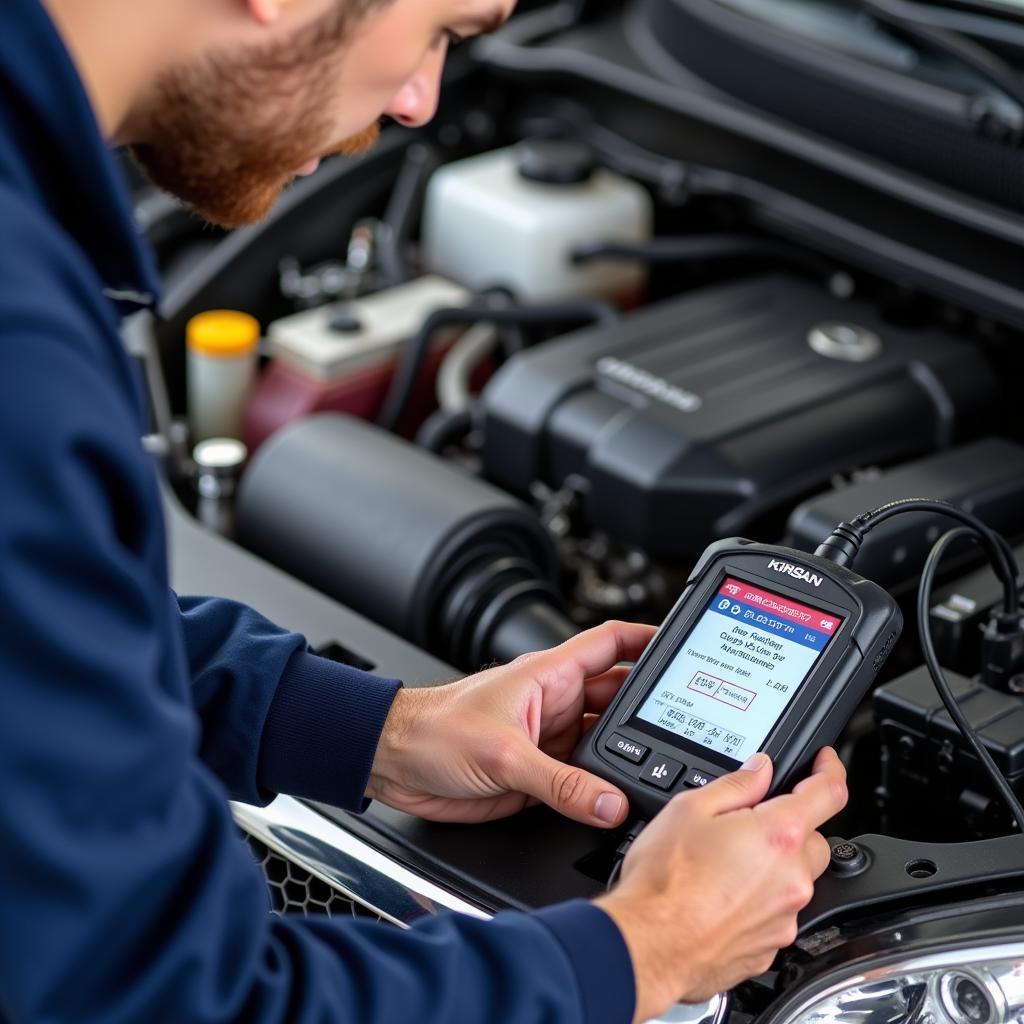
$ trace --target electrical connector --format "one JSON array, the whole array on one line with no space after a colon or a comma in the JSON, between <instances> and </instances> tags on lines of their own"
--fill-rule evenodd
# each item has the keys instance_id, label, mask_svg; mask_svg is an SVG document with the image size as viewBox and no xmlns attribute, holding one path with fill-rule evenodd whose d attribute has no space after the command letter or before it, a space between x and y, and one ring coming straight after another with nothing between
<instances>
[{"instance_id":1,"label":"electrical connector","mask_svg":"<svg viewBox=\"0 0 1024 1024\"><path fill-rule=\"evenodd\" d=\"M986 685L1003 692L1024 693L1024 615L999 611L993 614L982 633L981 680Z\"/></svg>"},{"instance_id":2,"label":"electrical connector","mask_svg":"<svg viewBox=\"0 0 1024 1024\"><path fill-rule=\"evenodd\" d=\"M836 526L832 533L814 552L815 556L826 559L837 565L844 567L850 566L856 557L863 541L863 531L854 524L845 522Z\"/></svg>"}]
</instances>

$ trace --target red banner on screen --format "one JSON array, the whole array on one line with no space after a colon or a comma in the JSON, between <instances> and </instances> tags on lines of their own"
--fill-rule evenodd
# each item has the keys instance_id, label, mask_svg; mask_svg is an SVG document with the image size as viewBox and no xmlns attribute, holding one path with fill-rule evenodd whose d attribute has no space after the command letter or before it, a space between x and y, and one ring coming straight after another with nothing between
<instances>
[{"instance_id":1,"label":"red banner on screen","mask_svg":"<svg viewBox=\"0 0 1024 1024\"><path fill-rule=\"evenodd\" d=\"M764 612L831 635L838 628L842 621L841 617L825 613L788 598L767 591L733 578L726 578L719 590L719 594L740 603L754 607Z\"/></svg>"}]
</instances>

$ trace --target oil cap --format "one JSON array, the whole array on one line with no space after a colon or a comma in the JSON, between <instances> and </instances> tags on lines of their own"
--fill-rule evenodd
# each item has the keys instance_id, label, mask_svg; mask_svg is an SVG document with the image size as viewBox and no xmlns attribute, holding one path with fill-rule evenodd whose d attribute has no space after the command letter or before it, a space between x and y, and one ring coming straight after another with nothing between
<instances>
[{"instance_id":1,"label":"oil cap","mask_svg":"<svg viewBox=\"0 0 1024 1024\"><path fill-rule=\"evenodd\" d=\"M588 182L597 168L593 151L584 143L568 140L533 139L524 141L517 149L518 169L521 177L530 181L552 185L576 185Z\"/></svg>"},{"instance_id":2,"label":"oil cap","mask_svg":"<svg viewBox=\"0 0 1024 1024\"><path fill-rule=\"evenodd\" d=\"M814 326L807 337L808 345L818 354L831 359L855 363L866 362L879 357L883 351L883 343L879 335L870 329L852 323L826 322Z\"/></svg>"}]
</instances>

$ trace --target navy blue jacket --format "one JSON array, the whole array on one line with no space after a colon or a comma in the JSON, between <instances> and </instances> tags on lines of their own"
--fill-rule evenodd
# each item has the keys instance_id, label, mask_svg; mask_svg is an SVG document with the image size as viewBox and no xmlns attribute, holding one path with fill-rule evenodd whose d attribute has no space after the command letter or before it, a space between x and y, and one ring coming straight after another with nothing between
<instances>
[{"instance_id":1,"label":"navy blue jacket","mask_svg":"<svg viewBox=\"0 0 1024 1024\"><path fill-rule=\"evenodd\" d=\"M581 900L530 915L509 912L488 923L446 914L407 931L372 923L273 916L260 871L234 828L227 801L265 802L281 790L358 810L381 728L398 685L314 657L300 636L280 630L245 607L220 600L180 600L169 590L160 497L154 471L140 447L144 404L119 338L119 314L111 291L156 294L152 258L133 230L130 207L74 66L38 0L0 2L0 1022L118 1023L258 1021L446 1024L629 1021L634 995L628 952L607 915Z\"/></svg>"}]
</instances>

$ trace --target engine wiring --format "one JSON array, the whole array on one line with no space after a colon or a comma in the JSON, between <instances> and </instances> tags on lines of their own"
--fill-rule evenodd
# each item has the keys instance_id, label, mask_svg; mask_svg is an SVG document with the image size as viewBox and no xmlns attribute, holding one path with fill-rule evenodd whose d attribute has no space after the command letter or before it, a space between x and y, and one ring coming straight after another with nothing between
<instances>
[{"instance_id":1,"label":"engine wiring","mask_svg":"<svg viewBox=\"0 0 1024 1024\"><path fill-rule=\"evenodd\" d=\"M947 711L989 776L994 786L1012 814L1014 826L1024 833L1024 809L1009 783L991 757L957 703L936 652L930 628L929 613L933 585L942 557L953 543L969 538L983 548L1004 589L1003 611L995 613L997 627L1002 636L1023 636L1024 630L1019 610L1018 568L1013 550L1004 538L978 518L954 505L932 499L908 498L890 502L837 527L815 553L841 566L852 565L866 533L894 516L908 512L940 514L959 521L962 525L946 533L936 541L929 554L919 582L917 604L920 644L928 671Z\"/></svg>"},{"instance_id":2,"label":"engine wiring","mask_svg":"<svg viewBox=\"0 0 1024 1024\"><path fill-rule=\"evenodd\" d=\"M978 536L969 527L957 527L941 536L931 550L922 573L918 591L917 608L921 649L930 675L950 716L957 725L971 749L985 768L1004 801L1012 812L1017 829L1024 832L1024 810L1015 793L982 743L957 702L938 659L931 633L929 612L932 586L942 557L952 544L963 538L978 542Z\"/></svg>"}]
</instances>

